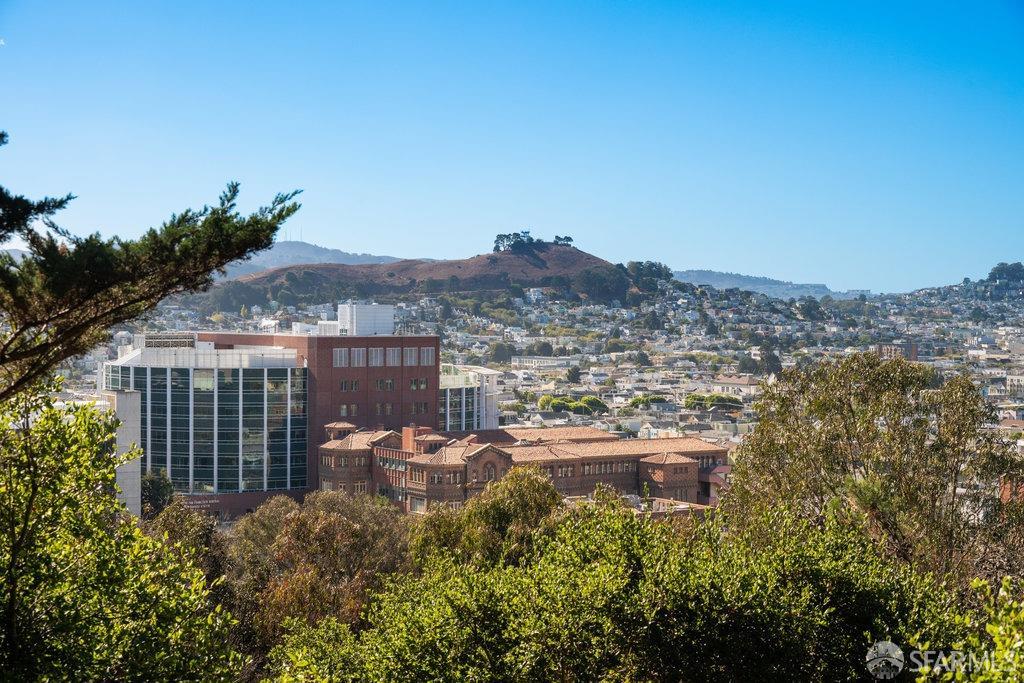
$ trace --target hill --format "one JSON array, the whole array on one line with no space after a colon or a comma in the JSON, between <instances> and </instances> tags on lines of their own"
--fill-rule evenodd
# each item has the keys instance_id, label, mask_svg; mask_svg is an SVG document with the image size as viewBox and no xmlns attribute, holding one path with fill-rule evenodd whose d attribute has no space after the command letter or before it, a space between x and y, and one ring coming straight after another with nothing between
<instances>
[{"instance_id":1,"label":"hill","mask_svg":"<svg viewBox=\"0 0 1024 683\"><path fill-rule=\"evenodd\" d=\"M256 255L251 260L236 262L228 267L226 278L233 278L266 270L296 265L320 263L351 264L374 264L398 261L397 257L345 252L300 241L278 241L269 249Z\"/></svg>"},{"instance_id":2,"label":"hill","mask_svg":"<svg viewBox=\"0 0 1024 683\"><path fill-rule=\"evenodd\" d=\"M824 284L806 283L796 283L758 276L754 276L707 270L684 270L673 272L674 277L683 282L700 285L707 285L722 289L736 288L759 293L776 298L785 299L809 296L820 298L827 295L835 299L855 298L861 294L871 294L868 290L854 290L839 292L831 290Z\"/></svg>"},{"instance_id":3,"label":"hill","mask_svg":"<svg viewBox=\"0 0 1024 683\"><path fill-rule=\"evenodd\" d=\"M538 241L530 246L450 260L403 259L390 262L361 264L313 263L286 266L243 275L227 282L220 283L201 296L206 300L196 302L202 309L237 310L240 305L275 300L285 304L328 301L356 297L432 294L451 292L477 294L515 291L519 287L552 287L597 301L624 300L633 283L627 270L569 245Z\"/></svg>"}]
</instances>

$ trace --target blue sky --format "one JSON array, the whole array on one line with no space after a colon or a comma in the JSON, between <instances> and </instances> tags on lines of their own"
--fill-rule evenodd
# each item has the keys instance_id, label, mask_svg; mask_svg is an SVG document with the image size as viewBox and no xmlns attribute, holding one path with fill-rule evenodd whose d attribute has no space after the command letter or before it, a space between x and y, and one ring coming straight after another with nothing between
<instances>
[{"instance_id":1,"label":"blue sky","mask_svg":"<svg viewBox=\"0 0 1024 683\"><path fill-rule=\"evenodd\" d=\"M130 237L184 208L213 201L229 179L242 182L244 209L266 201L275 191L302 188L304 208L290 223L286 235L343 250L413 257L462 257L488 250L496 233L527 228L540 237L571 234L580 247L613 261L653 258L677 268L710 268L850 288L897 291L984 275L995 262L1024 260L1024 4L1013 2L789 2L231 3L46 3L0 0L0 124L12 142L0 152L0 183L29 196L71 191L80 196L60 219L69 229Z\"/></svg>"}]
</instances>

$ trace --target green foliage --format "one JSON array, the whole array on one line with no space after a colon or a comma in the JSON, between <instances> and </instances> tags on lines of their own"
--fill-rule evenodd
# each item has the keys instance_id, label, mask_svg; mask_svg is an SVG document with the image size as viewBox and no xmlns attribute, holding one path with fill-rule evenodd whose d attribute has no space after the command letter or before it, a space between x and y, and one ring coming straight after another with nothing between
<instances>
[{"instance_id":1,"label":"green foliage","mask_svg":"<svg viewBox=\"0 0 1024 683\"><path fill-rule=\"evenodd\" d=\"M652 403L662 403L667 402L667 398L663 396L647 394L641 394L643 395L633 397L629 402L629 406L633 408L649 408Z\"/></svg>"},{"instance_id":2,"label":"green foliage","mask_svg":"<svg viewBox=\"0 0 1024 683\"><path fill-rule=\"evenodd\" d=\"M870 352L816 365L804 371L786 370L775 384L765 385L757 408L760 422L738 452L730 492L725 502L741 521L743 511L766 505L785 505L814 520L833 507L868 516L873 531L896 557L939 575L988 576L996 567L1021 572L1023 525L1019 501L1001 501L996 483L1001 477L1021 481L1022 461L987 425L995 421L992 410L966 375L949 380L939 389L933 389L931 369L900 359L885 361Z\"/></svg>"},{"instance_id":3,"label":"green foliage","mask_svg":"<svg viewBox=\"0 0 1024 683\"><path fill-rule=\"evenodd\" d=\"M582 373L579 367L569 367L566 372L566 380L571 383L578 383L581 381L581 377Z\"/></svg>"},{"instance_id":4,"label":"green foliage","mask_svg":"<svg viewBox=\"0 0 1024 683\"><path fill-rule=\"evenodd\" d=\"M462 564L480 567L516 564L528 556L535 541L535 533L549 515L561 505L561 497L548 478L535 468L516 467L498 481L490 483L483 492L467 501L464 507L457 511L445 506L434 508L420 520L413 531L410 545L412 557L422 567L437 556L453 557Z\"/></svg>"},{"instance_id":5,"label":"green foliage","mask_svg":"<svg viewBox=\"0 0 1024 683\"><path fill-rule=\"evenodd\" d=\"M991 269L987 279L989 282L1002 281L1017 282L1024 281L1024 265L1020 262L1010 263L1001 262Z\"/></svg>"},{"instance_id":6,"label":"green foliage","mask_svg":"<svg viewBox=\"0 0 1024 683\"><path fill-rule=\"evenodd\" d=\"M139 240L103 239L97 233L81 238L57 226L51 218L74 197L32 201L0 187L0 243L18 237L26 243L29 254L20 261L0 252L0 386L1 401L48 375L61 361L86 352L105 339L111 326L141 316L169 295L206 289L212 284L212 273L271 245L279 226L299 208L294 193L278 194L270 204L245 217L236 210L239 185L231 182L215 206L175 214L158 229L149 229ZM6 135L0 134L0 146L6 142Z\"/></svg>"},{"instance_id":7,"label":"green foliage","mask_svg":"<svg viewBox=\"0 0 1024 683\"><path fill-rule=\"evenodd\" d=\"M604 352L607 353L615 353L627 351L633 347L619 338L615 338L613 337L606 342Z\"/></svg>"},{"instance_id":8,"label":"green foliage","mask_svg":"<svg viewBox=\"0 0 1024 683\"><path fill-rule=\"evenodd\" d=\"M203 574L184 557L145 535L114 498L116 459L114 455L116 419L89 406L56 407L49 395L54 387L39 387L0 404L0 566L4 567L0 593L4 607L0 647L0 679L118 680L229 679L242 664L227 642L231 616L212 604Z\"/></svg>"},{"instance_id":9,"label":"green foliage","mask_svg":"<svg viewBox=\"0 0 1024 683\"><path fill-rule=\"evenodd\" d=\"M1022 643L1024 643L1024 602L1021 597L1020 585L1015 583L1008 578L1004 578L998 590L994 590L991 583L984 581L974 581L973 586L981 603L980 613L967 615L966 621L968 636L953 644L951 650L960 654L965 665L951 671L939 666L927 666L921 673L919 680L971 681L977 683L1000 683L1021 680L1024 676L1024 663L1021 656ZM931 642L924 640L913 644L920 650L936 649Z\"/></svg>"},{"instance_id":10,"label":"green foliage","mask_svg":"<svg viewBox=\"0 0 1024 683\"><path fill-rule=\"evenodd\" d=\"M640 262L630 261L625 268L636 287L643 292L656 292L658 280L672 281L673 273L669 267L661 263L649 261ZM651 329L661 329L659 328L647 328Z\"/></svg>"},{"instance_id":11,"label":"green foliage","mask_svg":"<svg viewBox=\"0 0 1024 683\"><path fill-rule=\"evenodd\" d=\"M354 636L349 626L332 617L326 617L313 626L299 619L288 619L284 626L286 634L282 643L276 646L269 655L269 667L275 674L275 679L283 683L295 681L314 681L328 683L356 682L361 680L362 657Z\"/></svg>"},{"instance_id":12,"label":"green foliage","mask_svg":"<svg viewBox=\"0 0 1024 683\"><path fill-rule=\"evenodd\" d=\"M172 502L174 495L174 489L173 484L167 476L164 470L158 469L141 475L141 499L143 519L149 519L161 513Z\"/></svg>"},{"instance_id":13,"label":"green foliage","mask_svg":"<svg viewBox=\"0 0 1024 683\"><path fill-rule=\"evenodd\" d=\"M605 402L595 396L588 395L580 398L579 402L588 408L591 413L609 413L609 408Z\"/></svg>"},{"instance_id":14,"label":"green foliage","mask_svg":"<svg viewBox=\"0 0 1024 683\"><path fill-rule=\"evenodd\" d=\"M434 553L417 574L394 581L367 612L368 627L355 640L341 632L332 648L333 624L322 634L305 634L295 648L299 659L343 662L358 669L347 674L371 681L471 680L853 680L863 677L864 651L872 639L887 637L907 643L916 633L934 643L948 643L963 635L953 597L939 584L885 559L858 529L829 520L820 528L783 513L765 516L757 526L733 534L718 521L679 531L606 501L552 514L550 525L519 563L468 564ZM308 656L310 641L327 651Z\"/></svg>"},{"instance_id":15,"label":"green foliage","mask_svg":"<svg viewBox=\"0 0 1024 683\"><path fill-rule=\"evenodd\" d=\"M709 410L713 407L738 408L742 408L743 404L741 399L737 397L725 394L715 393L702 394L698 393L694 393L686 396L684 402L684 406L689 409L702 410Z\"/></svg>"},{"instance_id":16,"label":"green foliage","mask_svg":"<svg viewBox=\"0 0 1024 683\"><path fill-rule=\"evenodd\" d=\"M407 518L385 499L374 496L349 496L340 492L318 491L308 494L301 505L283 497L274 498L240 521L234 530L230 551L232 558L230 583L236 595L236 612L247 627L240 632L249 651L257 654L269 650L281 637L286 619L295 618L312 624L330 615L348 623L355 622L370 594L379 587L386 576L403 568L407 555Z\"/></svg>"},{"instance_id":17,"label":"green foliage","mask_svg":"<svg viewBox=\"0 0 1024 683\"><path fill-rule=\"evenodd\" d=\"M620 269L610 266L595 266L579 272L573 279L573 286L576 291L584 295L589 299L601 303L609 303L614 300L624 301L630 284L628 276Z\"/></svg>"},{"instance_id":18,"label":"green foliage","mask_svg":"<svg viewBox=\"0 0 1024 683\"><path fill-rule=\"evenodd\" d=\"M496 363L507 363L511 361L512 356L516 354L516 349L510 344L503 342L494 342L489 346L487 354L491 362Z\"/></svg>"}]
</instances>

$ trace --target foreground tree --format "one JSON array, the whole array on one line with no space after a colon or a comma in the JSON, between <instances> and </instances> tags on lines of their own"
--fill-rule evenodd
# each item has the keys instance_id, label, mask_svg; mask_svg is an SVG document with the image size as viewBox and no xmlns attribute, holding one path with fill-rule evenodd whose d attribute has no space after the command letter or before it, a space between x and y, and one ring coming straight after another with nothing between
<instances>
[{"instance_id":1,"label":"foreground tree","mask_svg":"<svg viewBox=\"0 0 1024 683\"><path fill-rule=\"evenodd\" d=\"M212 273L221 272L226 265L270 246L280 225L298 209L294 193L278 194L270 204L245 217L236 211L239 184L230 183L216 206L174 214L158 229L149 229L139 240L103 239L97 233L81 238L57 226L52 216L74 198L70 195L33 201L0 186L0 244L19 237L27 246L28 254L20 260L0 252L0 402L47 376L63 360L85 352L106 338L108 328L146 313L169 295L206 289L212 284ZM7 142L7 135L0 131L0 147Z\"/></svg>"},{"instance_id":2,"label":"foreground tree","mask_svg":"<svg viewBox=\"0 0 1024 683\"><path fill-rule=\"evenodd\" d=\"M410 547L414 561L423 566L437 555L452 557L464 564L480 567L519 563L529 556L546 519L561 506L561 497L549 479L536 468L517 467L468 501L462 509L456 510L446 506L436 507L419 520L413 532Z\"/></svg>"},{"instance_id":3,"label":"foreground tree","mask_svg":"<svg viewBox=\"0 0 1024 683\"><path fill-rule=\"evenodd\" d=\"M480 568L435 555L419 574L395 582L370 606L368 627L357 634L326 619L315 627L296 627L275 652L272 665L279 674L323 681L343 667L349 679L377 681L536 680L586 681L593 680L858 680L864 677L864 653L872 638L911 643L916 635L940 648L964 636L953 597L942 585L886 558L862 531L829 517L819 528L787 512L767 513L741 531L731 532L727 523L710 522L681 533L669 526L640 516L606 498L604 502L555 513L553 530L543 533L521 564Z\"/></svg>"},{"instance_id":4,"label":"foreground tree","mask_svg":"<svg viewBox=\"0 0 1024 683\"><path fill-rule=\"evenodd\" d=\"M885 361L873 354L860 354L835 362L821 363L809 369L785 371L778 382L766 386L758 406L759 424L738 452L731 489L724 502L739 523L747 511L781 504L814 521L833 508L868 517L870 528L894 556L939 575L990 576L1020 572L1022 524L1018 502L1000 500L999 483L1004 478L1019 479L1021 460L986 425L993 421L992 412L967 376L957 377L935 390L931 369L899 359Z\"/></svg>"},{"instance_id":5,"label":"foreground tree","mask_svg":"<svg viewBox=\"0 0 1024 683\"><path fill-rule=\"evenodd\" d=\"M356 623L371 593L377 590L388 576L403 569L407 559L407 518L384 498L373 496L349 496L340 492L319 491L309 494L301 505L285 497L273 498L237 524L230 540L231 569L229 582L235 597L233 612L245 623L238 634L245 650L261 658L277 643L289 618L313 625L329 615L347 623Z\"/></svg>"},{"instance_id":6,"label":"foreground tree","mask_svg":"<svg viewBox=\"0 0 1024 683\"><path fill-rule=\"evenodd\" d=\"M241 663L227 644L230 617L211 602L203 574L185 558L145 535L114 497L116 459L114 455L116 419L87 406L57 408L48 394L56 387L39 387L0 404L0 600L3 612L0 634L0 679L119 680L228 679Z\"/></svg>"}]
</instances>

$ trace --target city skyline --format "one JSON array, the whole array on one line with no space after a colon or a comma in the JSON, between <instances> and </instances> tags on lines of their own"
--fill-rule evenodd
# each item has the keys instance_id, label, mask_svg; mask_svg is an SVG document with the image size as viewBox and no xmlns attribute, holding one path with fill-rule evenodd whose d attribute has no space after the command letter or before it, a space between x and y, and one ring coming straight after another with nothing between
<instances>
[{"instance_id":1,"label":"city skyline","mask_svg":"<svg viewBox=\"0 0 1024 683\"><path fill-rule=\"evenodd\" d=\"M131 238L188 206L212 202L228 180L241 181L243 210L267 200L274 192L301 188L303 207L282 236L349 251L409 257L460 258L488 250L494 234L530 228L535 235L572 234L583 249L612 261L657 259L676 269L709 269L852 289L904 291L984 276L995 263L1023 258L1024 92L1024 12L1008 2L973 8L919 4L838 8L791 4L770 14L752 4L495 6L490 8L403 4L390 7L307 5L288 15L269 7L216 6L80 7L65 3L43 12L25 2L0 5L0 69L10 76L0 102L11 141L4 156L27 195L77 194L59 222L70 230Z\"/></svg>"}]
</instances>

